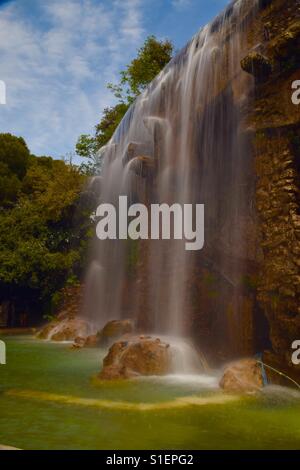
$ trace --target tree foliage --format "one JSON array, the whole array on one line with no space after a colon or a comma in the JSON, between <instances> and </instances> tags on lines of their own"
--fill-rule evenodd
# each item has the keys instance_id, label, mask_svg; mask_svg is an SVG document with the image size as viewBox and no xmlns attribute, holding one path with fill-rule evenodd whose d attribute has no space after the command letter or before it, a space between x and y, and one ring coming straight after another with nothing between
<instances>
[{"instance_id":1,"label":"tree foliage","mask_svg":"<svg viewBox=\"0 0 300 470\"><path fill-rule=\"evenodd\" d=\"M84 257L86 252L87 235L91 225L89 208L82 210L79 205L81 191L84 184L85 178L76 167L48 157L37 157L29 155L28 148L26 152L26 173L22 172L15 201L8 207L1 207L0 212L0 300L10 300L16 298L30 303L33 298L39 301L41 312L49 306L53 294L62 287L70 276L79 275L82 269ZM5 148L1 147L0 154L4 160L15 160L5 153ZM73 222L76 216L76 230ZM23 161L18 154L19 160L23 165ZM0 143L4 136L0 135Z\"/></svg>"},{"instance_id":2,"label":"tree foliage","mask_svg":"<svg viewBox=\"0 0 300 470\"><path fill-rule=\"evenodd\" d=\"M26 173L30 154L27 146L23 138L14 136L10 134L0 134L0 206L5 207L14 202L21 187L22 181Z\"/></svg>"},{"instance_id":3,"label":"tree foliage","mask_svg":"<svg viewBox=\"0 0 300 470\"><path fill-rule=\"evenodd\" d=\"M139 94L141 94L149 84L160 72L171 59L173 52L173 44L169 41L158 41L155 36L152 35L147 38L143 46L138 51L137 57L131 61L124 71L120 71L121 79L118 85L110 84L107 87L112 90L116 97L119 101L127 104L133 102Z\"/></svg>"}]
</instances>

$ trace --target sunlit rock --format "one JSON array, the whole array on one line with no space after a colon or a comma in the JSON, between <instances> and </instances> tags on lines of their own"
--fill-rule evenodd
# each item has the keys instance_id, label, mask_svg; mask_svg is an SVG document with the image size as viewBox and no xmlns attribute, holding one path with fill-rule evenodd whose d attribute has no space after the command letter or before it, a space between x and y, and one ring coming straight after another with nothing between
<instances>
[{"instance_id":1,"label":"sunlit rock","mask_svg":"<svg viewBox=\"0 0 300 470\"><path fill-rule=\"evenodd\" d=\"M102 379L124 379L140 375L144 376L159 375L164 375L171 371L171 355L169 343L162 342L159 338L154 339L149 337L130 338L128 341L119 341L112 346L109 351L103 362L103 368L99 377Z\"/></svg>"},{"instance_id":2,"label":"sunlit rock","mask_svg":"<svg viewBox=\"0 0 300 470\"><path fill-rule=\"evenodd\" d=\"M243 359L229 365L225 370L222 378L220 382L220 387L227 391L232 392L251 392L259 390L263 387L264 382L263 381L262 369L260 364L257 360L253 359Z\"/></svg>"},{"instance_id":3,"label":"sunlit rock","mask_svg":"<svg viewBox=\"0 0 300 470\"><path fill-rule=\"evenodd\" d=\"M88 335L91 329L90 326L86 320L79 318L75 318L73 319L68 319L56 325L50 335L49 339L56 341L69 341L74 340L78 336L84 336Z\"/></svg>"},{"instance_id":4,"label":"sunlit rock","mask_svg":"<svg viewBox=\"0 0 300 470\"><path fill-rule=\"evenodd\" d=\"M38 335L38 339L46 339L54 341L71 341L78 337L85 337L89 335L91 331L91 327L87 321L81 318L67 318L60 321L59 320L55 320L41 330Z\"/></svg>"}]
</instances>

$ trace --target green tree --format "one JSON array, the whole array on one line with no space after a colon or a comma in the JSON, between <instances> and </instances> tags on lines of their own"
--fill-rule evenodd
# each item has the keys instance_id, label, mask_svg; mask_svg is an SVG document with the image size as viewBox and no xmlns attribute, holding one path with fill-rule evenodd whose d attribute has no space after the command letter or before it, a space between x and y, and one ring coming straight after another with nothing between
<instances>
[{"instance_id":1,"label":"green tree","mask_svg":"<svg viewBox=\"0 0 300 470\"><path fill-rule=\"evenodd\" d=\"M78 140L76 147L76 153L87 160L87 163L82 164L81 169L85 174L95 174L101 170L101 156L99 156L99 150L108 143L125 114L138 95L142 93L149 84L172 58L173 50L173 44L169 41L158 41L155 36L151 36L146 39L144 44L138 51L137 57L120 73L121 78L119 84L108 84L108 88L112 91L118 101L115 106L104 109L100 123L95 126L95 135L81 135Z\"/></svg>"},{"instance_id":2,"label":"green tree","mask_svg":"<svg viewBox=\"0 0 300 470\"><path fill-rule=\"evenodd\" d=\"M54 160L49 157L37 157L30 155L27 160L27 170L20 183L17 200L15 204L7 208L0 209L0 300L9 300L15 302L19 305L26 303L32 306L34 302L38 307L40 316L48 311L53 295L64 286L68 278L81 276L87 249L88 239L92 232L91 207L81 203L81 195L86 179L74 165L69 165L59 160Z\"/></svg>"},{"instance_id":3,"label":"green tree","mask_svg":"<svg viewBox=\"0 0 300 470\"><path fill-rule=\"evenodd\" d=\"M140 94L144 91L149 84L160 72L171 59L173 52L173 45L169 40L163 41L157 40L155 36L152 35L147 38L143 46L138 51L137 57L131 61L124 71L120 71L121 79L118 85L110 84L107 87L112 90L114 94L119 101L130 105L136 98Z\"/></svg>"},{"instance_id":4,"label":"green tree","mask_svg":"<svg viewBox=\"0 0 300 470\"><path fill-rule=\"evenodd\" d=\"M10 134L0 134L0 206L5 207L15 202L19 191L21 187L21 183L26 173L30 154L27 146L23 138L14 136Z\"/></svg>"},{"instance_id":5,"label":"green tree","mask_svg":"<svg viewBox=\"0 0 300 470\"><path fill-rule=\"evenodd\" d=\"M129 103L120 103L116 105L116 106L104 109L103 116L100 122L96 127L95 139L96 141L96 146L98 149L102 147L107 144L113 135L116 129L127 111L129 107Z\"/></svg>"}]
</instances>

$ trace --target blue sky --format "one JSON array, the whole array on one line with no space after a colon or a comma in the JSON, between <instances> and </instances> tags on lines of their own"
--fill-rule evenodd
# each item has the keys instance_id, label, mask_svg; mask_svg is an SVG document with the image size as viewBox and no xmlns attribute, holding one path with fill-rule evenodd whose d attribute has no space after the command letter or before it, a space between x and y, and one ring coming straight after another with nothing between
<instances>
[{"instance_id":1,"label":"blue sky","mask_svg":"<svg viewBox=\"0 0 300 470\"><path fill-rule=\"evenodd\" d=\"M49 155L59 158L74 150L77 137L83 133L91 133L95 124L99 121L104 107L114 104L114 98L106 88L107 82L117 82L119 72L135 55L137 50L148 35L155 34L159 39L170 38L175 45L176 49L180 49L201 27L209 21L228 4L230 0L4 0L0 0L0 80L5 81L7 89L7 105L0 105L0 132L10 132L25 138L32 152L38 155Z\"/></svg>"}]
</instances>

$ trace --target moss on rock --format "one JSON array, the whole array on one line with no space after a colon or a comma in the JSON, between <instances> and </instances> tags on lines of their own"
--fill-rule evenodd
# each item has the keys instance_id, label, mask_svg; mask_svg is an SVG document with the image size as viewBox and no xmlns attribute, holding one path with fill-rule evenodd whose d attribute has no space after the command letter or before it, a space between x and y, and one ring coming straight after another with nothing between
<instances>
[{"instance_id":1,"label":"moss on rock","mask_svg":"<svg viewBox=\"0 0 300 470\"><path fill-rule=\"evenodd\" d=\"M241 62L241 66L244 71L254 76L256 81L260 82L264 82L268 79L272 72L273 67L272 66L272 62L266 57L260 53L255 51L251 51Z\"/></svg>"}]
</instances>

